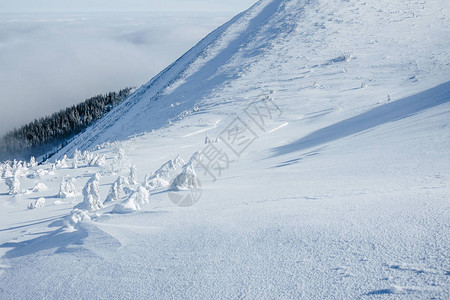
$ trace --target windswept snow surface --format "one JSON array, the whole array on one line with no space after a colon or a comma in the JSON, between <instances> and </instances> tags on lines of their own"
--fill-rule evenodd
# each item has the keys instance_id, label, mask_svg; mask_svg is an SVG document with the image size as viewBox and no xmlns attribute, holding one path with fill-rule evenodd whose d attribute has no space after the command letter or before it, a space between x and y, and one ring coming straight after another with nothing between
<instances>
[{"instance_id":1,"label":"windswept snow surface","mask_svg":"<svg viewBox=\"0 0 450 300\"><path fill-rule=\"evenodd\" d=\"M93 154L106 157L104 166L89 166L83 161L74 170L69 157L66 167L54 168L51 164L29 167L20 177L21 193L11 196L2 178L0 188L0 299L48 298L57 299L213 299L217 298L274 299L311 299L402 298L447 299L450 292L450 17L448 1L332 1L262 0L212 33L105 117L76 138L54 158L71 156L75 149L96 149ZM73 209L83 197L56 199L62 178L71 176L80 191L94 174L100 173L99 190L102 202L118 175L127 176L131 165L136 165L139 186L129 186L120 196L123 204L160 166L176 157L187 161L199 150L204 163L214 151L223 168L209 167L209 174L197 165L195 172L201 185L182 197L192 197L192 206L181 207L174 204L173 191L168 186L149 187L149 202L126 208L127 214L113 212L116 202L94 212ZM27 210L28 203L45 197L44 207ZM245 129L245 137L232 135L238 123ZM39 182L48 188L32 191ZM118 165L118 151L125 154Z\"/></svg>"}]
</instances>

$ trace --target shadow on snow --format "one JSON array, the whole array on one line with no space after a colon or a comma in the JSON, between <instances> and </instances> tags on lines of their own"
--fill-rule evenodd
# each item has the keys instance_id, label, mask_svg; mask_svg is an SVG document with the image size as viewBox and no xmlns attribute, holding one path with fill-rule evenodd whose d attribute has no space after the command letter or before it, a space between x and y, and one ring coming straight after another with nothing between
<instances>
[{"instance_id":1,"label":"shadow on snow","mask_svg":"<svg viewBox=\"0 0 450 300\"><path fill-rule=\"evenodd\" d=\"M385 104L358 115L318 130L292 143L278 147L272 149L273 153L272 157L279 156L303 150L344 138L348 136L363 132L383 124L400 120L445 103L450 102L450 81L414 95Z\"/></svg>"}]
</instances>

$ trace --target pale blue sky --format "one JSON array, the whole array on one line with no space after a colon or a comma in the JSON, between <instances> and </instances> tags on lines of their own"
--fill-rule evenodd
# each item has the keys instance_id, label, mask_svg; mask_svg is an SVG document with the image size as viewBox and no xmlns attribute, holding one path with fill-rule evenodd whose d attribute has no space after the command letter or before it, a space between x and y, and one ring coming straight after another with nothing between
<instances>
[{"instance_id":1,"label":"pale blue sky","mask_svg":"<svg viewBox=\"0 0 450 300\"><path fill-rule=\"evenodd\" d=\"M189 0L191 1L183 0L0 0L0 11L31 12L37 12L62 11L67 12L84 11L151 11L230 11L239 12L251 6L257 0Z\"/></svg>"}]
</instances>

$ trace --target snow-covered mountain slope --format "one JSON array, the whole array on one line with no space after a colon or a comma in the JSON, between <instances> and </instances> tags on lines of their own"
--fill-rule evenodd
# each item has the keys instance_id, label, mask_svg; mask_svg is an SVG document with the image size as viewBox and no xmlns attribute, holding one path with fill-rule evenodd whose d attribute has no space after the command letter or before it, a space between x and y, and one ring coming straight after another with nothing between
<instances>
[{"instance_id":1,"label":"snow-covered mountain slope","mask_svg":"<svg viewBox=\"0 0 450 300\"><path fill-rule=\"evenodd\" d=\"M72 154L75 148L87 149L104 142L124 139L133 134L147 132L168 126L172 122L193 115L218 110L220 114L229 114L246 105L244 100L259 94L261 90L275 90L280 94L281 104L292 104L284 97L297 98L296 113L306 114L318 108L330 109L361 110L387 99L388 95L395 100L447 81L449 72L448 51L448 5L441 1L391 3L387 1L372 2L360 1L266 1L259 2L212 33L182 57L141 88L123 104L64 149L59 156L65 153ZM201 111L194 113L197 106ZM312 101L315 108L310 108Z\"/></svg>"},{"instance_id":2,"label":"snow-covered mountain slope","mask_svg":"<svg viewBox=\"0 0 450 300\"><path fill-rule=\"evenodd\" d=\"M262 0L217 30L62 150L55 159L100 145L96 150L51 164L8 169L10 186L20 191L11 197L5 184L0 184L0 298L127 298L173 299L242 298L322 299L373 298L390 295L400 299L423 298L445 299L450 292L450 64L450 20L448 4L444 1L328 1ZM105 202L104 207L91 212L82 201L106 200L114 181L121 184L117 199ZM76 179L75 188L86 193L61 199L73 189L65 184L61 194L59 185L66 176ZM138 185L117 178L127 176L131 165L136 165ZM141 183L150 193L148 203ZM190 183L186 192L176 191Z\"/></svg>"}]
</instances>

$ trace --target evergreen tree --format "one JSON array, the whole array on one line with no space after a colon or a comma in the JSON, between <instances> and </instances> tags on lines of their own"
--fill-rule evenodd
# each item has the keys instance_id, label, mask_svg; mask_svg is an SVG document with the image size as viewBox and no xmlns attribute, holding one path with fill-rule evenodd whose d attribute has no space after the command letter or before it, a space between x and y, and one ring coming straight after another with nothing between
<instances>
[{"instance_id":1,"label":"evergreen tree","mask_svg":"<svg viewBox=\"0 0 450 300\"><path fill-rule=\"evenodd\" d=\"M103 204L100 200L99 185L99 181L101 177L100 174L97 173L88 181L83 189L83 193L84 201L78 205L77 204L76 208L85 209L91 211L95 211L100 209L103 208Z\"/></svg>"},{"instance_id":2,"label":"evergreen tree","mask_svg":"<svg viewBox=\"0 0 450 300\"><path fill-rule=\"evenodd\" d=\"M60 147L66 144L68 140L85 129L103 116L114 107L126 99L133 90L130 88L126 88L117 92L113 92L103 95L98 95L86 100L78 105L74 105L44 118L37 119L30 123L9 132L0 139L0 161L14 157L19 157L24 158L32 155L39 156L56 147Z\"/></svg>"},{"instance_id":3,"label":"evergreen tree","mask_svg":"<svg viewBox=\"0 0 450 300\"><path fill-rule=\"evenodd\" d=\"M134 185L138 184L137 177L137 173L135 164L134 166L133 164L130 168L129 179L128 177L129 183L132 185Z\"/></svg>"}]
</instances>

